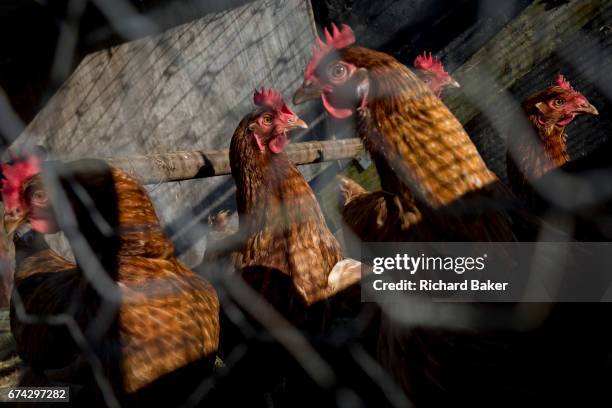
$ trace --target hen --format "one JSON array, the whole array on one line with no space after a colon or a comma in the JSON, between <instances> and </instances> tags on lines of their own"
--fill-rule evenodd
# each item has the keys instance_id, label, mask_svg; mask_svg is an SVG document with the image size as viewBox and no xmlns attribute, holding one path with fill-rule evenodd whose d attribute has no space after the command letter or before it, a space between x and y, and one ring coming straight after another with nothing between
<instances>
[{"instance_id":1,"label":"hen","mask_svg":"<svg viewBox=\"0 0 612 408\"><path fill-rule=\"evenodd\" d=\"M428 56L425 51L424 53L416 57L414 63L415 72L422 82L424 82L438 98L440 98L444 89L448 87L459 88L460 84L450 76L450 75L445 69L439 58L433 57L430 52Z\"/></svg>"},{"instance_id":2,"label":"hen","mask_svg":"<svg viewBox=\"0 0 612 408\"><path fill-rule=\"evenodd\" d=\"M306 67L302 86L295 93L294 102L299 103L312 99L321 99L326 112L337 119L355 118L359 136L375 162L382 186L380 196L384 198L387 211L385 229L363 230L361 238L370 241L512 241L514 237L506 207L513 196L487 167L461 125L444 105L414 73L387 54L353 45L355 38L350 28L345 25L325 32L326 42L317 39L312 58ZM547 401L555 384L576 384L583 379L559 375L562 359L578 370L583 370L597 360L585 356L584 348L570 355L566 352L572 342L565 338L558 341L566 327L553 319L541 318L547 323L529 333L521 332L508 325L506 330L496 329L494 325L502 319L517 317L515 305L449 304L437 303L407 295L404 304L389 304L382 306L376 357L411 399L419 406L489 406L493 398L503 394L509 397L499 405L511 405L526 401ZM587 351L594 355L602 350L598 346ZM532 377L545 379L534 387ZM531 309L547 315L546 307ZM439 316L447 316L450 320L440 323ZM558 319L567 325L577 321ZM573 319L580 314L571 309Z\"/></svg>"},{"instance_id":3,"label":"hen","mask_svg":"<svg viewBox=\"0 0 612 408\"><path fill-rule=\"evenodd\" d=\"M5 210L4 223L9 234L26 221L33 230L45 234L55 232L61 227L66 233L76 257L76 264L65 259L44 245L39 247L17 265L11 316L11 324L20 357L37 372L73 367L77 374L71 374L77 383L94 381L87 375L79 374L88 362L101 389L107 391L100 381L108 380L119 401L185 401L196 386L213 367L219 336L219 304L215 291L209 283L184 266L174 255L174 247L161 229L153 204L142 185L126 173L99 160L81 160L56 166L58 177L55 185L51 174L43 174L40 159L31 155L2 165L3 176L2 193ZM47 323L59 320L74 320L75 327ZM75 338L75 330L82 333L83 339ZM65 214L74 213L74 220Z\"/></svg>"},{"instance_id":4,"label":"hen","mask_svg":"<svg viewBox=\"0 0 612 408\"><path fill-rule=\"evenodd\" d=\"M318 38L304 75L304 82L294 95L294 104L320 98L326 111L333 117L344 120L355 115L357 132L375 163L383 191L374 193L384 197L390 224L386 226L383 236L369 236L368 231L364 231L367 240L411 240L508 241L514 238L507 215L501 206L509 196L505 188L487 167L462 126L438 97L409 69L387 54L352 45L356 40L350 27L343 25L341 30L332 25L332 33L325 29L326 43Z\"/></svg>"},{"instance_id":5,"label":"hen","mask_svg":"<svg viewBox=\"0 0 612 408\"><path fill-rule=\"evenodd\" d=\"M359 280L360 269L357 262L344 261L339 243L327 227L322 211L310 186L283 150L288 142L287 134L291 129L308 127L285 103L280 94L273 90L254 94L254 101L258 108L246 116L240 123L231 140L230 153L231 170L237 186L236 198L239 217L239 233L242 245L236 268L248 283L292 322L300 326L308 320L308 310L315 304L330 297Z\"/></svg>"},{"instance_id":6,"label":"hen","mask_svg":"<svg viewBox=\"0 0 612 408\"><path fill-rule=\"evenodd\" d=\"M508 142L510 144L507 156L507 172L511 188L521 199L530 200L534 193L531 188L533 182L540 178L551 170L562 166L570 160L567 147L567 138L566 127L579 115L586 114L597 115L598 111L587 99L584 95L574 89L562 74L558 74L552 85L526 99L523 103L523 108L537 134L537 140L532 133L512 135Z\"/></svg>"},{"instance_id":7,"label":"hen","mask_svg":"<svg viewBox=\"0 0 612 408\"><path fill-rule=\"evenodd\" d=\"M373 237L381 239L388 236L390 241L395 238L393 221L388 219L388 215L385 196L387 196L384 191L369 192L353 180L339 174L337 178L341 194L341 204L343 219L346 225L362 239ZM457 87L461 86L447 73L439 59L423 53L422 55L417 56L414 62L415 71L421 80L428 85L433 93L440 98L444 89L448 87ZM421 219L421 212L412 204L406 211L399 211L399 218L405 221L406 225L415 225ZM401 208L401 204L395 199L395 208Z\"/></svg>"},{"instance_id":8,"label":"hen","mask_svg":"<svg viewBox=\"0 0 612 408\"><path fill-rule=\"evenodd\" d=\"M208 230L206 236L206 248L201 265L196 268L199 270L214 270L222 276L230 274L234 271L234 266L239 260L240 255L237 251L239 248L239 240L236 227L231 222L231 213L227 210L222 210L217 213L209 215L208 220Z\"/></svg>"},{"instance_id":9,"label":"hen","mask_svg":"<svg viewBox=\"0 0 612 408\"><path fill-rule=\"evenodd\" d=\"M295 327L310 340L321 337L322 332L332 329L329 323L346 300L353 305L353 293L361 277L360 262L343 258L340 245L327 226L322 211L310 186L284 151L290 130L308 127L286 104L278 92L264 90L254 92L254 102L257 108L243 118L233 134L230 146L230 162L232 175L236 184L236 196L239 224L237 233L226 238L222 246L230 246L231 256L240 283L245 282L293 326L280 322L274 313L240 304L233 311L231 302L223 302L222 338L222 352L230 359L235 350L244 350L239 363L233 366L228 381L216 388L232 390L237 382L242 384L240 396L228 391L234 405L269 406L270 402L262 400L262 394L272 396L275 406L278 399L287 399L279 406L308 406L322 394L293 355L287 353L286 344L279 340L279 334L271 336L274 332L282 331L280 338L287 336L302 338L300 334L294 333ZM225 230L225 221L217 215L211 220L215 229ZM305 341L302 349L309 349L313 345ZM235 318L243 311L246 318ZM268 325L265 316L273 320ZM266 374L261 376L262 366Z\"/></svg>"}]
</instances>

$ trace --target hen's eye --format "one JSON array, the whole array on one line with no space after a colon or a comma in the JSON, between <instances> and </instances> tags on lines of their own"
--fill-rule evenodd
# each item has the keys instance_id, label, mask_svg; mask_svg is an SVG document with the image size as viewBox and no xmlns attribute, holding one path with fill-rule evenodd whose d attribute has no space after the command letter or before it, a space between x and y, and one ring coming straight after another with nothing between
<instances>
[{"instance_id":1,"label":"hen's eye","mask_svg":"<svg viewBox=\"0 0 612 408\"><path fill-rule=\"evenodd\" d=\"M565 100L561 98L559 98L555 100L554 103L555 106L561 106L565 104Z\"/></svg>"},{"instance_id":2,"label":"hen's eye","mask_svg":"<svg viewBox=\"0 0 612 408\"><path fill-rule=\"evenodd\" d=\"M271 125L272 123L272 117L269 115L264 115L262 119L263 124L267 125Z\"/></svg>"},{"instance_id":3,"label":"hen's eye","mask_svg":"<svg viewBox=\"0 0 612 408\"><path fill-rule=\"evenodd\" d=\"M36 202L37 203L43 203L47 201L47 193L41 190L36 190L32 195L32 201Z\"/></svg>"},{"instance_id":4,"label":"hen's eye","mask_svg":"<svg viewBox=\"0 0 612 408\"><path fill-rule=\"evenodd\" d=\"M344 65L340 63L336 63L336 64L331 65L329 69L329 75L334 79L341 79L345 77L347 73L347 69Z\"/></svg>"}]
</instances>

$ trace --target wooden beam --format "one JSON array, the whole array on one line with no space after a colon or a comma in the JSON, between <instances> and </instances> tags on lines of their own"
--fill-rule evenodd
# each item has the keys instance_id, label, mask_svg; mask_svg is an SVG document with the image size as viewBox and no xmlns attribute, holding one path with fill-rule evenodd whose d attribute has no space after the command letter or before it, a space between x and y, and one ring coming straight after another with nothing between
<instances>
[{"instance_id":1,"label":"wooden beam","mask_svg":"<svg viewBox=\"0 0 612 408\"><path fill-rule=\"evenodd\" d=\"M230 174L229 154L228 150L214 150L210 151L188 151L146 155L121 158L109 158L105 160L112 165L124 169L141 180L146 184L155 184L165 182L211 177ZM316 141L291 144L287 146L286 151L290 159L297 165L301 165L353 158L363 149L360 139L343 139L341 140Z\"/></svg>"}]
</instances>

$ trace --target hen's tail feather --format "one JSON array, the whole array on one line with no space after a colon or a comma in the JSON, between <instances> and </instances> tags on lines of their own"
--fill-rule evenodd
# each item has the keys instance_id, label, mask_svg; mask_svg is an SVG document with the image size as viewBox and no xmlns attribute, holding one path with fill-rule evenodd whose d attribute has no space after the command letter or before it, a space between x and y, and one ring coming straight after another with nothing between
<instances>
[{"instance_id":1,"label":"hen's tail feather","mask_svg":"<svg viewBox=\"0 0 612 408\"><path fill-rule=\"evenodd\" d=\"M383 191L361 193L345 205L342 211L343 220L353 233L363 241L401 241L415 228L421 223L423 216L415 204L402 202L399 197Z\"/></svg>"},{"instance_id":2,"label":"hen's tail feather","mask_svg":"<svg viewBox=\"0 0 612 408\"><path fill-rule=\"evenodd\" d=\"M337 175L336 177L340 191L340 206L343 207L351 201L357 196L367 193L368 191L356 182L349 178L341 175Z\"/></svg>"}]
</instances>

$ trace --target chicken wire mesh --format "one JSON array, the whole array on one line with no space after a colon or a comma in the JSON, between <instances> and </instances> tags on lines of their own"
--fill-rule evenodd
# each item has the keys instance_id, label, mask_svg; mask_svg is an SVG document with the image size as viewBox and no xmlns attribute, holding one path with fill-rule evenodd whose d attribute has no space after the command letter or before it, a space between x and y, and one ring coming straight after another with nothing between
<instances>
[{"instance_id":1,"label":"chicken wire mesh","mask_svg":"<svg viewBox=\"0 0 612 408\"><path fill-rule=\"evenodd\" d=\"M44 145L50 159L73 160L85 157L129 156L172 151L227 148L239 120L252 109L252 88L270 85L283 92L287 101L300 84L316 31L332 22L352 25L359 44L388 53L410 68L418 53L432 51L462 88L445 90L442 99L460 121L489 169L507 183L507 153L523 134L536 135L520 104L528 97L552 84L559 71L597 108L598 116L580 116L567 125L568 162L561 171L527 182L538 201L533 212L548 223L545 229L516 224L514 234L534 240L608 241L612 232L609 216L609 164L610 92L609 74L612 3L608 1L457 1L258 1L212 2L190 1L69 1L63 2L2 2L0 18L7 22L6 57L0 67L0 128L5 146ZM237 227L234 180L228 176L146 186L176 253L188 266L211 282L221 302L220 350L209 373L207 366L179 366L175 373L145 389L139 401L121 394L116 386L129 371L121 351L102 351L105 338L118 348L120 330L145 339L139 345L150 357L139 362L146 368L163 359L164 351L190 348L187 317L170 317L171 329L130 319L116 328L120 308L132 301L100 252L100 241L112 247L115 237L107 215L118 211L118 202L101 209L99 197L73 179L62 164L51 162L42 171L64 236L48 239L53 249L77 263L88 298L63 293L66 313L28 314L18 291L12 293L15 320L36 329L43 340L46 327L66 327L70 344L16 344L8 326L8 309L3 314L1 387L21 385L69 385L75 403L117 406L158 402L191 406L359 406L509 405L563 401L586 404L606 395L604 384L611 379L607 304L529 304L500 306L437 304L415 297L398 304L361 304L359 309L341 309L323 333L294 327L284 310L277 310L232 272L228 254L237 244L225 236ZM328 226L344 245L345 255L359 258L353 245L356 238L341 218L335 175L350 175L372 191L380 186L375 165L349 159L301 167L321 206ZM354 120L331 120L317 104L294 107L312 129L291 139L295 141L352 138L357 131ZM40 372L15 358L15 350L27 354L29 346L46 355L62 354L64 346L76 351L69 365ZM16 255L6 252L19 265L41 244L39 235L26 229L18 231ZM144 287L148 297L133 302L151 303L175 295L174 278L164 277L159 289ZM16 36L18 21L42 21L40 36ZM211 229L208 220L224 209L234 214L225 230ZM160 345L167 330L177 334L175 343ZM202 262L205 250L220 250L220 257ZM164 312L155 308L142 321L161 319ZM475 199L463 211L488 204L487 199ZM85 323L78 320L79 311L93 309ZM94 242L83 223L99 232ZM442 146L442 150L460 150L462 146ZM69 203L76 196L80 204L77 209ZM276 291L291 291L280 282ZM174 388L179 396L163 394Z\"/></svg>"}]
</instances>

